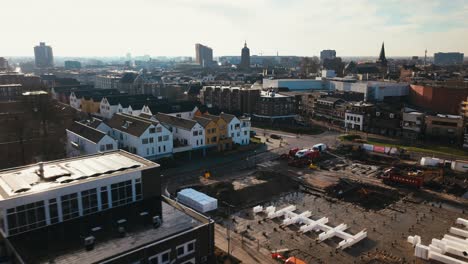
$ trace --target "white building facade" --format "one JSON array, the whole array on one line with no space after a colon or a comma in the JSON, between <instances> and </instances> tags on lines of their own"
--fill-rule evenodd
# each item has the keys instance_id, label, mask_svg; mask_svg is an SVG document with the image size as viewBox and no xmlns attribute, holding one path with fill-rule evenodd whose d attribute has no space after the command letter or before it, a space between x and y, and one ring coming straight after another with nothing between
<instances>
[{"instance_id":1,"label":"white building facade","mask_svg":"<svg viewBox=\"0 0 468 264\"><path fill-rule=\"evenodd\" d=\"M79 123L74 123L70 129L66 129L67 139L66 149L67 157L73 157L82 155L95 154L101 152L116 150L118 145L116 140L110 136L105 133L95 129Z\"/></svg>"},{"instance_id":2,"label":"white building facade","mask_svg":"<svg viewBox=\"0 0 468 264\"><path fill-rule=\"evenodd\" d=\"M159 159L159 158L171 156L173 151L173 137L171 131L166 127L160 123L137 117L133 117L128 115L116 114L109 122L109 124L112 129L112 135L118 142L118 148L126 149L130 152L151 160Z\"/></svg>"}]
</instances>

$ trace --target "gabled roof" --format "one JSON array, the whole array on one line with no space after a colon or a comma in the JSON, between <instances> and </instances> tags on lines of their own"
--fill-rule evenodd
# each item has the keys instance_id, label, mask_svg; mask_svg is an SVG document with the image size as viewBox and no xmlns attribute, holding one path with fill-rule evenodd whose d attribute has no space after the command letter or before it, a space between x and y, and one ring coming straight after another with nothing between
<instances>
[{"instance_id":1,"label":"gabled roof","mask_svg":"<svg viewBox=\"0 0 468 264\"><path fill-rule=\"evenodd\" d=\"M92 90L75 91L71 91L75 94L76 98L80 98L85 97L86 100L89 100L91 98L100 97L101 99L105 96L119 94L119 91L116 89L90 89Z\"/></svg>"},{"instance_id":2,"label":"gabled roof","mask_svg":"<svg viewBox=\"0 0 468 264\"><path fill-rule=\"evenodd\" d=\"M98 130L75 121L68 130L82 137L87 139L92 142L97 143L101 140L106 136L106 134Z\"/></svg>"},{"instance_id":3,"label":"gabled roof","mask_svg":"<svg viewBox=\"0 0 468 264\"><path fill-rule=\"evenodd\" d=\"M214 122L212 120L204 117L202 117L196 116L192 119L198 122L202 127L206 128L208 126L210 122Z\"/></svg>"},{"instance_id":4,"label":"gabled roof","mask_svg":"<svg viewBox=\"0 0 468 264\"><path fill-rule=\"evenodd\" d=\"M217 116L209 114L205 113L207 114L203 114L203 117L206 118L213 120L214 122L218 122L219 118L220 119L222 118L219 116Z\"/></svg>"},{"instance_id":5,"label":"gabled roof","mask_svg":"<svg viewBox=\"0 0 468 264\"><path fill-rule=\"evenodd\" d=\"M149 126L158 124L157 122L144 118L127 115L128 114L116 113L107 123L110 127L120 131L125 132L129 134L134 136L139 137L147 130Z\"/></svg>"},{"instance_id":6,"label":"gabled roof","mask_svg":"<svg viewBox=\"0 0 468 264\"><path fill-rule=\"evenodd\" d=\"M113 95L103 96L106 98L110 105L118 105L119 103L124 107L128 107L129 104L132 104L138 102L144 103L158 100L159 99L151 95L137 95L119 94L117 95Z\"/></svg>"},{"instance_id":7,"label":"gabled roof","mask_svg":"<svg viewBox=\"0 0 468 264\"><path fill-rule=\"evenodd\" d=\"M158 113L154 116L159 122L168 124L169 125L181 128L188 130L191 130L197 123L196 121L188 119L177 117L162 113Z\"/></svg>"},{"instance_id":8,"label":"gabled roof","mask_svg":"<svg viewBox=\"0 0 468 264\"><path fill-rule=\"evenodd\" d=\"M220 116L222 119L226 121L226 123L230 123L235 117L236 119L236 116L230 114L222 113L221 112Z\"/></svg>"}]
</instances>

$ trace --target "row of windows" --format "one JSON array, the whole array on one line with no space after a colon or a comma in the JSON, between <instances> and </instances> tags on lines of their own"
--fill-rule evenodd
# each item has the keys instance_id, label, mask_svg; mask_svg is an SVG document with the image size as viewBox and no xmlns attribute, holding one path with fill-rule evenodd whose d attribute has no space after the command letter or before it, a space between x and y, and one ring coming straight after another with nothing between
<instances>
[{"instance_id":1,"label":"row of windows","mask_svg":"<svg viewBox=\"0 0 468 264\"><path fill-rule=\"evenodd\" d=\"M163 153L167 152L166 151L166 147L164 144L162 147L162 150L160 145L159 147L158 145L158 153L162 153L161 152L161 149ZM153 147L151 147L151 155L155 155L155 148ZM146 148L146 155L149 156L150 154L150 148Z\"/></svg>"},{"instance_id":2,"label":"row of windows","mask_svg":"<svg viewBox=\"0 0 468 264\"><path fill-rule=\"evenodd\" d=\"M154 128L155 127L151 128L150 127L149 132L150 134L157 133L163 132L162 131L162 127L158 127Z\"/></svg>"},{"instance_id":3,"label":"row of windows","mask_svg":"<svg viewBox=\"0 0 468 264\"><path fill-rule=\"evenodd\" d=\"M154 140L156 140L152 137L148 138L143 138L142 140L142 144L154 143ZM157 137L158 141L158 142L167 141L169 140L169 135L165 135L163 136L159 136Z\"/></svg>"},{"instance_id":4,"label":"row of windows","mask_svg":"<svg viewBox=\"0 0 468 264\"><path fill-rule=\"evenodd\" d=\"M360 122L361 118L360 117L352 116L348 116L350 115L346 116L346 120L348 120Z\"/></svg>"},{"instance_id":5,"label":"row of windows","mask_svg":"<svg viewBox=\"0 0 468 264\"><path fill-rule=\"evenodd\" d=\"M91 189L82 191L80 201L78 194L74 193L61 196L61 201L59 205L56 198L49 199L49 215L50 223L54 224L59 222L59 208L61 207L63 221L75 218L81 216L91 214L99 211L98 195L100 195L101 203L101 210L109 209L110 205L108 187L105 186L98 189ZM46 226L46 213L44 201L38 202L7 209L7 217L9 234L12 235L41 227ZM133 194L132 181L130 180L110 185L110 193L113 207L121 206L133 202L133 195L137 201L142 199L142 188L141 179L135 179L135 192ZM80 212L80 203L81 201L82 212Z\"/></svg>"},{"instance_id":6,"label":"row of windows","mask_svg":"<svg viewBox=\"0 0 468 264\"><path fill-rule=\"evenodd\" d=\"M7 217L9 228L10 234L14 234L26 231L32 229L45 226L46 222L44 202L40 200L40 202L33 203L8 209L7 212Z\"/></svg>"},{"instance_id":7,"label":"row of windows","mask_svg":"<svg viewBox=\"0 0 468 264\"><path fill-rule=\"evenodd\" d=\"M176 248L176 258L181 258L186 256L195 252L195 246L196 240L192 240L192 241L186 243L178 246ZM171 251L170 249L156 255L152 256L148 259L150 264L166 264L170 263L170 259ZM186 264L195 264L195 261L196 260L192 259L182 263Z\"/></svg>"},{"instance_id":8,"label":"row of windows","mask_svg":"<svg viewBox=\"0 0 468 264\"><path fill-rule=\"evenodd\" d=\"M105 145L100 145L100 150L101 152L106 151L113 150L113 144L107 144Z\"/></svg>"},{"instance_id":9,"label":"row of windows","mask_svg":"<svg viewBox=\"0 0 468 264\"><path fill-rule=\"evenodd\" d=\"M195 130L197 131L193 131L193 136L196 136L201 135L199 136L203 135L203 130L198 130L200 131Z\"/></svg>"}]
</instances>

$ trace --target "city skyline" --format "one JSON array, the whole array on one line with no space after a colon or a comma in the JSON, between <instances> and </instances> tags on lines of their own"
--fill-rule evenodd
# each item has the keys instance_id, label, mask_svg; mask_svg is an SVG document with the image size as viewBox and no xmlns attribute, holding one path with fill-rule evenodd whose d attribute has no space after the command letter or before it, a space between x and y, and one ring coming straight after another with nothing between
<instances>
[{"instance_id":1,"label":"city skyline","mask_svg":"<svg viewBox=\"0 0 468 264\"><path fill-rule=\"evenodd\" d=\"M427 48L430 55L439 52L459 52L468 53L468 2L463 0L447 2L439 0L413 0L403 7L399 1L373 1L365 0L332 2L295 0L286 4L276 0L230 1L201 0L195 4L188 0L158 1L137 0L131 6L122 1L101 1L97 3L86 0L70 5L67 1L47 0L42 2L27 1L9 2L5 7L6 21L13 21L11 26L5 28L4 34L16 40L2 44L0 52L3 56L28 56L33 54L32 47L39 42L49 43L57 56L119 56L128 52L136 55L167 56L194 56L193 47L194 43L203 43L213 48L214 57L239 54L245 39L249 44L251 55L283 55L316 56L324 49L335 49L338 56L378 56L381 43L385 40L388 56L422 56ZM72 6L76 17L70 17L67 12L49 12L52 5L55 10L68 10ZM17 20L16 14L22 13L29 20ZM36 29L28 21L41 21ZM101 19L108 11L114 15ZM264 7L268 7L268 13L262 14ZM30 6L25 9L25 2Z\"/></svg>"}]
</instances>

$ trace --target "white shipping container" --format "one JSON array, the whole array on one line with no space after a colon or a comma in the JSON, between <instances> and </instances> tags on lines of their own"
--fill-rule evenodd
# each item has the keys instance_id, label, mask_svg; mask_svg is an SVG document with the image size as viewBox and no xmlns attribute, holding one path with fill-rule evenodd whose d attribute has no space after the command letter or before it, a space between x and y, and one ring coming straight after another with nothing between
<instances>
[{"instance_id":1,"label":"white shipping container","mask_svg":"<svg viewBox=\"0 0 468 264\"><path fill-rule=\"evenodd\" d=\"M180 190L182 191L178 192L177 197L178 201L196 210L196 211L203 212L203 213L217 209L217 199L216 199L205 194L197 191L191 188Z\"/></svg>"},{"instance_id":2,"label":"white shipping container","mask_svg":"<svg viewBox=\"0 0 468 264\"><path fill-rule=\"evenodd\" d=\"M457 161L452 161L451 165L451 169L455 171L462 172L468 172L468 161L456 160Z\"/></svg>"},{"instance_id":3,"label":"white shipping container","mask_svg":"<svg viewBox=\"0 0 468 264\"><path fill-rule=\"evenodd\" d=\"M436 158L426 157L422 157L420 161L420 165L423 166L435 166L439 165L442 161L440 159Z\"/></svg>"}]
</instances>

